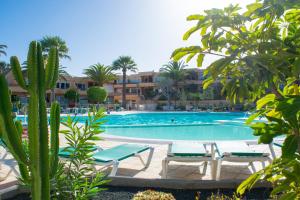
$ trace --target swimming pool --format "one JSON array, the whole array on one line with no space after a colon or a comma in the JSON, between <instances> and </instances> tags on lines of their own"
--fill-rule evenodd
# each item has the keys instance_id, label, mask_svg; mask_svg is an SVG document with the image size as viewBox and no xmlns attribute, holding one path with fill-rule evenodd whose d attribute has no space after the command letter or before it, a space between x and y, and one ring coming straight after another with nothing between
<instances>
[{"instance_id":1,"label":"swimming pool","mask_svg":"<svg viewBox=\"0 0 300 200\"><path fill-rule=\"evenodd\" d=\"M147 113L140 113L119 115L119 114L108 115L104 118L107 122L103 125L104 133L110 135L134 138L156 139L171 140L208 140L212 141L217 140L251 140L256 138L252 133L252 129L245 125L244 120L246 116L245 113L239 112L228 112L224 113L216 112L151 112ZM76 116L80 123L86 121L86 116Z\"/></svg>"}]
</instances>

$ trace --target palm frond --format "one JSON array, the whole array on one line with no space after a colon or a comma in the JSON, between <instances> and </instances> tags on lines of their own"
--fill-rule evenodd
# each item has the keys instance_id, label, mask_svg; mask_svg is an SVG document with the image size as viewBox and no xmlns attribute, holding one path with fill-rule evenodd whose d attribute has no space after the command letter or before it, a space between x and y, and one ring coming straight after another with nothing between
<instances>
[{"instance_id":1,"label":"palm frond","mask_svg":"<svg viewBox=\"0 0 300 200\"><path fill-rule=\"evenodd\" d=\"M63 59L69 59L70 61L71 57L68 55L69 51L69 50L66 43L63 39L58 36L44 36L40 41L42 48L44 56L47 57L49 52L52 47L57 48L59 57Z\"/></svg>"},{"instance_id":2,"label":"palm frond","mask_svg":"<svg viewBox=\"0 0 300 200\"><path fill-rule=\"evenodd\" d=\"M93 80L100 86L101 86L105 83L107 83L115 79L116 79L116 75L111 71L113 70L110 66L106 66L102 64L98 63L96 64L91 66L87 69L84 70L84 74L88 76L89 78Z\"/></svg>"},{"instance_id":3,"label":"palm frond","mask_svg":"<svg viewBox=\"0 0 300 200\"><path fill-rule=\"evenodd\" d=\"M136 72L138 70L136 66L138 65L134 62L134 60L129 56L120 56L119 58L112 63L112 69L115 70L121 70L126 72L127 71Z\"/></svg>"}]
</instances>

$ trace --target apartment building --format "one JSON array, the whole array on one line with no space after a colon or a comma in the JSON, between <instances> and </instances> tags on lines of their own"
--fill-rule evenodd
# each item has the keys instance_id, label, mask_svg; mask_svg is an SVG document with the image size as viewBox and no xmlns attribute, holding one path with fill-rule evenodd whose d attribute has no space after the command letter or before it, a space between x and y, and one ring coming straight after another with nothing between
<instances>
[{"instance_id":1,"label":"apartment building","mask_svg":"<svg viewBox=\"0 0 300 200\"><path fill-rule=\"evenodd\" d=\"M150 71L146 72L141 72L134 74L128 75L126 81L126 97L127 109L155 110L157 106L166 104L166 100L163 96L161 88L159 72ZM69 102L63 97L66 91L71 88L76 88L80 96L79 103L81 105L88 105L87 92L86 92L88 88L95 85L95 82L86 77L78 77L67 76L59 78L59 79L54 90L56 99L62 106L67 107ZM201 69L196 68L194 69L190 69L185 81L179 83L179 90L183 92L198 94L202 94L203 92L202 83L205 78ZM108 97L107 102L111 104L122 102L122 95L123 79L121 75L111 83L103 85L108 93ZM27 92L20 87L14 79L11 71L6 77L12 93L12 97L17 96L22 103L27 103ZM49 102L51 93L50 89L47 93L47 101ZM187 98L186 104L191 104L193 100ZM223 98L217 97L218 100ZM206 100L210 100L209 96ZM212 96L211 99L215 99Z\"/></svg>"},{"instance_id":2,"label":"apartment building","mask_svg":"<svg viewBox=\"0 0 300 200\"><path fill-rule=\"evenodd\" d=\"M86 77L81 77L65 76L59 78L54 89L55 97L56 99L62 106L67 107L68 105L68 101L64 98L64 94L71 88L75 88L78 92L80 97L79 99L79 103L80 105L84 105L88 104L87 93L87 89L90 87L95 85L94 81L93 81ZM12 72L9 72L6 76L10 90L11 90L12 98L17 97L18 97L19 101L24 104L28 103L28 93L18 85L13 76ZM108 100L113 101L113 89L112 84L106 84L108 85L104 85L108 93ZM48 103L50 100L51 92L49 89L47 92L46 99Z\"/></svg>"},{"instance_id":3,"label":"apartment building","mask_svg":"<svg viewBox=\"0 0 300 200\"><path fill-rule=\"evenodd\" d=\"M127 109L136 109L155 110L158 104L165 104L167 99L160 98L163 96L160 90L161 84L160 85L161 77L159 76L159 72L149 71L151 72L140 72L136 74L128 75L126 81L126 95ZM196 68L191 69L187 69L188 71L187 76L185 81L179 83L179 90L190 93L199 94L203 93L202 83L205 78L202 69ZM113 96L114 102L122 102L122 91L123 83L122 76L119 76L117 80L113 84L114 91ZM212 87L217 89L218 85L217 83ZM219 94L218 98L222 100L224 99ZM191 100L186 102L191 103ZM212 96L211 99L215 99ZM211 100L208 97L207 100Z\"/></svg>"}]
</instances>

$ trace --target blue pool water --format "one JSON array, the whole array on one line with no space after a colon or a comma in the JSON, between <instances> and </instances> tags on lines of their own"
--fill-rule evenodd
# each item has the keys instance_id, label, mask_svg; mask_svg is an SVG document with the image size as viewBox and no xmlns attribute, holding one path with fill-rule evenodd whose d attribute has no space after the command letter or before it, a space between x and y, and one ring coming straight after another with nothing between
<instances>
[{"instance_id":1,"label":"blue pool water","mask_svg":"<svg viewBox=\"0 0 300 200\"><path fill-rule=\"evenodd\" d=\"M120 115L109 115L105 117L106 122L103 128L106 134L129 137L139 138L156 139L179 140L246 140L257 139L252 133L252 129L245 125L244 122L245 113L217 113L203 112L199 113L179 112L168 113L164 112L160 112L156 113L144 113ZM86 120L86 116L78 116L76 117L81 123Z\"/></svg>"}]
</instances>

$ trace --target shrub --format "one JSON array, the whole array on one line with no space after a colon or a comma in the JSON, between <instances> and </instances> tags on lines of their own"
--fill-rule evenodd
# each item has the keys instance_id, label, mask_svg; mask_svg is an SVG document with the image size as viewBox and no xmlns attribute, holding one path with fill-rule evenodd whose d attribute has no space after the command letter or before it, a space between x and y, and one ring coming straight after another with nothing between
<instances>
[{"instance_id":1,"label":"shrub","mask_svg":"<svg viewBox=\"0 0 300 200\"><path fill-rule=\"evenodd\" d=\"M95 87L90 87L87 91L88 100L91 102L96 103L102 103L106 100L107 96L107 94L106 90L102 87L94 86Z\"/></svg>"},{"instance_id":2,"label":"shrub","mask_svg":"<svg viewBox=\"0 0 300 200\"><path fill-rule=\"evenodd\" d=\"M72 89L72 88L68 90L67 90L64 95L64 99L65 97L68 101L73 102L78 102L79 100L79 95L76 89Z\"/></svg>"},{"instance_id":3,"label":"shrub","mask_svg":"<svg viewBox=\"0 0 300 200\"><path fill-rule=\"evenodd\" d=\"M175 200L174 196L172 194L168 193L161 192L152 190L145 190L147 191L139 192L138 193L134 195L133 200Z\"/></svg>"}]
</instances>

